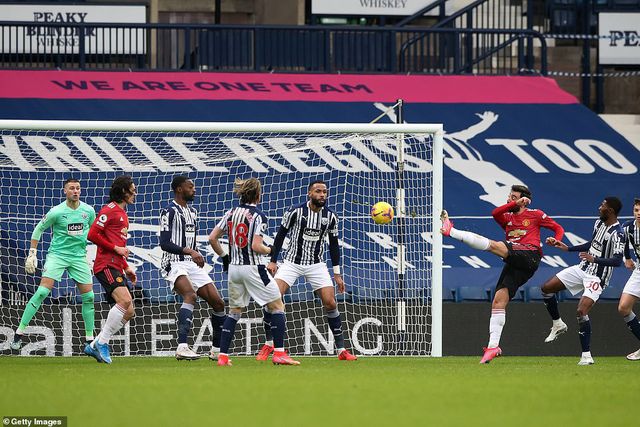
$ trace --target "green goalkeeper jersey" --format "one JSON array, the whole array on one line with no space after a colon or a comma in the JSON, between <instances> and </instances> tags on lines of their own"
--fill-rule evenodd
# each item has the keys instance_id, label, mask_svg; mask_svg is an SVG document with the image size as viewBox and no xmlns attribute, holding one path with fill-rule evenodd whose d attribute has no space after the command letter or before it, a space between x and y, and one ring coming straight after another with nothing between
<instances>
[{"instance_id":1,"label":"green goalkeeper jersey","mask_svg":"<svg viewBox=\"0 0 640 427\"><path fill-rule=\"evenodd\" d=\"M49 249L49 253L66 256L86 256L87 236L90 227L95 219L96 214L92 207L83 202L75 209L70 208L65 201L60 204L50 209L34 229L31 238L33 240L39 240L43 232L52 227L53 235Z\"/></svg>"}]
</instances>

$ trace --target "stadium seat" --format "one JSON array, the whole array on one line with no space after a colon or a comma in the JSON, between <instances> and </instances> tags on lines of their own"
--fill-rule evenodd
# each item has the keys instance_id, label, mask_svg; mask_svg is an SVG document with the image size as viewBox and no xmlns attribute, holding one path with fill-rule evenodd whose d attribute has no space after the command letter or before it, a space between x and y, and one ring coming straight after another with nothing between
<instances>
[{"instance_id":1,"label":"stadium seat","mask_svg":"<svg viewBox=\"0 0 640 427\"><path fill-rule=\"evenodd\" d=\"M600 296L600 300L606 301L613 302L619 301L622 293L622 286L616 286L610 285L604 289Z\"/></svg>"},{"instance_id":2,"label":"stadium seat","mask_svg":"<svg viewBox=\"0 0 640 427\"><path fill-rule=\"evenodd\" d=\"M465 301L468 302L480 302L491 301L491 290L482 287L474 286L462 286L455 289L455 302L461 302Z\"/></svg>"},{"instance_id":3,"label":"stadium seat","mask_svg":"<svg viewBox=\"0 0 640 427\"><path fill-rule=\"evenodd\" d=\"M542 293L541 288L538 286L527 286L523 288L522 288L524 295L524 301L527 302L536 301L540 301L544 299Z\"/></svg>"}]
</instances>

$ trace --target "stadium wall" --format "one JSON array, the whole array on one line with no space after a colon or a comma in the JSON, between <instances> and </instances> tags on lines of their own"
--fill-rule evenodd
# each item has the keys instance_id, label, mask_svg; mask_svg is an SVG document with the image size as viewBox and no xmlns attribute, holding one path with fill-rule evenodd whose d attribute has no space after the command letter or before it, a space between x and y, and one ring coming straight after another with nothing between
<instances>
[{"instance_id":1,"label":"stadium wall","mask_svg":"<svg viewBox=\"0 0 640 427\"><path fill-rule=\"evenodd\" d=\"M573 97L559 89L553 80L537 77L228 74L220 73L141 73L0 71L0 118L35 119L310 122L367 122L389 108L399 97L405 100L405 121L412 123L445 123L445 174L444 203L459 228L470 230L497 240L504 237L490 215L491 210L505 201L510 185L523 182L533 190L533 207L541 208L565 227L567 244L577 244L589 239L600 201L611 193L620 197L625 205L621 219L630 219L631 202L638 194L640 152ZM450 300L463 299L465 292L472 288L472 297L488 300L503 265L499 259L447 239L444 248L444 297ZM446 304L445 309L445 354L476 354L486 336L486 324L476 320L488 318L487 304ZM150 232L154 224L142 221L142 213L156 212L162 200L149 200L149 205L132 206L132 241L133 263L149 275L140 277L151 289L160 279L148 254L156 250L151 238L136 237ZM2 264L3 281L20 281L21 265L15 262L24 258L28 229L5 229L3 255L15 261ZM561 268L578 262L575 254L545 248L546 257L530 284L532 291ZM532 320L532 305L514 303L509 309L508 330L520 331L545 313ZM68 169L48 171L30 196L36 199L57 190L59 178L68 173ZM23 179L25 170L1 153L0 160L10 173L2 175L2 188L10 188L13 181ZM505 348L521 348L522 354L532 354L538 346L528 347L531 336L505 332ZM628 334L615 312L615 304L598 304L606 321L597 322ZM12 214L37 219L48 207L33 205L28 212L0 212L5 222ZM620 290L630 273L621 268L614 273L611 289ZM58 298L73 296L73 286L62 284L51 296ZM370 255L354 244L344 255L367 259ZM165 200L169 195L167 183L158 183L151 191ZM311 174L287 164L298 182L311 178ZM106 181L114 173L100 172L92 162L83 165ZM87 194L87 200L97 207L103 203L102 194ZM227 188L229 179L212 175L213 185ZM273 218L272 231L284 207L267 213ZM10 194L2 192L2 207L10 205ZM396 121L393 112L383 115L383 122ZM198 200L200 212L208 208L208 200ZM150 158L144 166L159 170ZM388 250L381 235L379 251ZM201 224L202 231L211 229L211 222ZM539 327L546 333L546 317ZM566 349L567 354L574 354L575 348ZM281 190L290 192L296 189L286 187ZM212 219L222 212L211 212ZM508 344L515 337L519 344ZM529 291L520 296L528 300Z\"/></svg>"}]
</instances>

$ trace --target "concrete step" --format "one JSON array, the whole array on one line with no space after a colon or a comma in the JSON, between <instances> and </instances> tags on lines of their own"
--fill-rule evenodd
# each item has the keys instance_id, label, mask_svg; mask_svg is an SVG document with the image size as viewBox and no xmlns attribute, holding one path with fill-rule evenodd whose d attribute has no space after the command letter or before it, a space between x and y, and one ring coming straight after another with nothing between
<instances>
[{"instance_id":1,"label":"concrete step","mask_svg":"<svg viewBox=\"0 0 640 427\"><path fill-rule=\"evenodd\" d=\"M624 114L601 114L600 117L617 132L631 143L640 151L640 115Z\"/></svg>"}]
</instances>

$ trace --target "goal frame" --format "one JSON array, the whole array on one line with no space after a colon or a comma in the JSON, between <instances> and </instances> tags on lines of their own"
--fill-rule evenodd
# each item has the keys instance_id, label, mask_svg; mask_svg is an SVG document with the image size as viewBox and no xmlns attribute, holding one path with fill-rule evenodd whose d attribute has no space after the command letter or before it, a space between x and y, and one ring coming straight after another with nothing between
<instances>
[{"instance_id":1,"label":"goal frame","mask_svg":"<svg viewBox=\"0 0 640 427\"><path fill-rule=\"evenodd\" d=\"M433 134L432 147L432 190L430 203L432 207L431 228L432 256L431 263L432 273L431 296L431 357L442 357L442 351L442 235L436 232L440 227L438 212L442 211L443 203L443 125L439 124L337 123L276 123L254 122L169 122L137 121L92 121L70 120L0 120L0 130L12 130L19 129L39 131L64 131L68 130L81 131L130 131L187 132L245 132L320 133L324 132L337 133L367 133L396 134L401 148L404 134ZM402 218L406 215L403 197L403 191L399 190L395 201L396 217ZM403 248L398 248L398 271L401 275L405 267L402 261L404 259ZM402 321L402 306L398 305L398 322ZM402 158L402 151L397 154Z\"/></svg>"}]
</instances>

